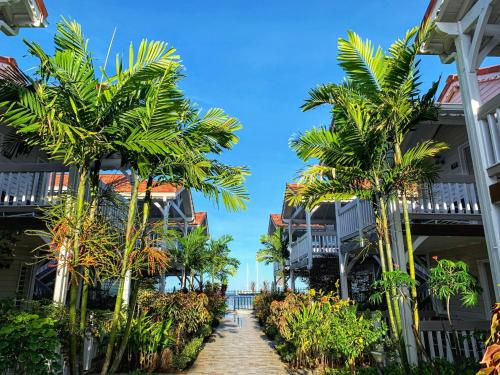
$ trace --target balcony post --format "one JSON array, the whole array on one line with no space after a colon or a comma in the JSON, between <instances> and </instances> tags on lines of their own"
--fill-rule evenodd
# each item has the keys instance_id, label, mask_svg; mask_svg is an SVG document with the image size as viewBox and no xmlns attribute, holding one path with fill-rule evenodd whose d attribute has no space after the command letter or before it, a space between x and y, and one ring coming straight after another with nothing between
<instances>
[{"instance_id":1,"label":"balcony post","mask_svg":"<svg viewBox=\"0 0 500 375\"><path fill-rule=\"evenodd\" d=\"M342 248L341 236L338 229L337 232L337 237L336 237L339 261L339 273L341 296L342 299L349 299L348 288L348 282L346 268L346 254L343 253ZM336 200L335 205L335 215L337 224L337 228L339 228L339 224L340 222L339 218L340 202Z\"/></svg>"},{"instance_id":2,"label":"balcony post","mask_svg":"<svg viewBox=\"0 0 500 375\"><path fill-rule=\"evenodd\" d=\"M456 53L456 60L460 89L466 122L466 126L472 157L473 166L485 235L491 269L496 299L500 301L500 206L491 203L489 191L489 185L495 182L487 173L488 163L487 145L485 139L484 128L478 118L478 111L482 103L476 71L485 56L478 57L478 51L473 48L470 36L460 30L455 37ZM477 25L477 29L483 25Z\"/></svg>"},{"instance_id":3,"label":"balcony post","mask_svg":"<svg viewBox=\"0 0 500 375\"><path fill-rule=\"evenodd\" d=\"M356 211L358 227L358 234L360 243L360 247L364 247L363 231L364 225L362 213L361 208L361 201L359 198L355 198L356 200Z\"/></svg>"},{"instance_id":4,"label":"balcony post","mask_svg":"<svg viewBox=\"0 0 500 375\"><path fill-rule=\"evenodd\" d=\"M54 291L53 296L53 302L57 304L64 305L66 304L66 300L68 288L69 273L68 271L67 256L68 256L66 247L62 246L58 259L56 272L55 279Z\"/></svg>"},{"instance_id":5,"label":"balcony post","mask_svg":"<svg viewBox=\"0 0 500 375\"><path fill-rule=\"evenodd\" d=\"M311 218L311 214L309 210L305 210L306 220L306 224L308 252L308 269L312 269L313 262L312 243L312 237Z\"/></svg>"},{"instance_id":6,"label":"balcony post","mask_svg":"<svg viewBox=\"0 0 500 375\"><path fill-rule=\"evenodd\" d=\"M60 251L57 262L57 264L53 296L53 301L55 304L66 305L66 300L69 282L68 251L65 245L62 245ZM69 170L68 183L67 188L68 192L73 189L76 183L76 171L74 167ZM66 209L70 209L68 205ZM45 195L40 196L44 197Z\"/></svg>"}]
</instances>

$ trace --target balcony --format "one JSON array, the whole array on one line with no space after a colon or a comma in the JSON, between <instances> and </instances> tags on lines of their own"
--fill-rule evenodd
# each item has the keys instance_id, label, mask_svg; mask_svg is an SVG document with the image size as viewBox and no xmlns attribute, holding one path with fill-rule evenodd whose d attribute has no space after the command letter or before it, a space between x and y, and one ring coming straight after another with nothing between
<instances>
[{"instance_id":1,"label":"balcony","mask_svg":"<svg viewBox=\"0 0 500 375\"><path fill-rule=\"evenodd\" d=\"M338 247L337 244L337 238L335 233L319 232L312 232L310 238L307 232L291 244L290 260L291 268L304 268L302 267L312 268L312 264L313 258L337 254Z\"/></svg>"},{"instance_id":2,"label":"balcony","mask_svg":"<svg viewBox=\"0 0 500 375\"><path fill-rule=\"evenodd\" d=\"M22 163L10 165L5 164L0 167L0 214L4 216L34 216L40 208L48 206L56 202L60 196L66 193L69 181L75 176L70 173L67 167L49 163ZM121 228L123 225L123 220L126 213L123 208L129 205L127 199L117 194L115 203L101 205L99 209L101 213L110 219L114 226ZM107 185L101 181L101 189L108 189Z\"/></svg>"},{"instance_id":3,"label":"balcony","mask_svg":"<svg viewBox=\"0 0 500 375\"><path fill-rule=\"evenodd\" d=\"M408 209L410 216L410 220L431 221L444 221L448 223L457 222L476 222L480 220L480 210L475 185L471 176L455 176L454 180L462 180L458 182L443 182L419 185L407 199ZM373 228L375 224L375 219L370 202L354 199L339 209L338 218L339 237L341 241L346 241L355 237L362 237L363 233ZM399 200L399 209L402 210L402 202Z\"/></svg>"},{"instance_id":4,"label":"balcony","mask_svg":"<svg viewBox=\"0 0 500 375\"><path fill-rule=\"evenodd\" d=\"M60 195L66 191L69 172L64 168L54 169L53 170L31 171L0 171L0 212L20 213L27 212L32 212L37 207L41 207L49 205Z\"/></svg>"}]
</instances>

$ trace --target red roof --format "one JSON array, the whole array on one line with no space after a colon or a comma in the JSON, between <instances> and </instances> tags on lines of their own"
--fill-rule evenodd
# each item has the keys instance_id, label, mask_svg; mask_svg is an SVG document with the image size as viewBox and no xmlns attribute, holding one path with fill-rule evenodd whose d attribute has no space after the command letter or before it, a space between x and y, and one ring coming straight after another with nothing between
<instances>
[{"instance_id":1,"label":"red roof","mask_svg":"<svg viewBox=\"0 0 500 375\"><path fill-rule=\"evenodd\" d=\"M25 79L17 64L16 60L12 57L8 57L0 56L0 76L1 78L19 82L21 84L25 84Z\"/></svg>"},{"instance_id":2,"label":"red roof","mask_svg":"<svg viewBox=\"0 0 500 375\"><path fill-rule=\"evenodd\" d=\"M2 67L6 65L8 65L14 68L19 68L15 59L11 57L0 56L0 67Z\"/></svg>"},{"instance_id":3,"label":"red roof","mask_svg":"<svg viewBox=\"0 0 500 375\"><path fill-rule=\"evenodd\" d=\"M480 68L477 70L477 74L481 98L483 102L487 102L495 96L500 93L500 65L495 65L495 66ZM458 75L454 74L448 77L445 85L438 99L440 103L458 104L462 103L458 78Z\"/></svg>"},{"instance_id":4,"label":"red roof","mask_svg":"<svg viewBox=\"0 0 500 375\"><path fill-rule=\"evenodd\" d=\"M100 174L100 180L104 183L108 185L112 185L115 191L121 193L127 193L131 191L131 185L128 179L122 174ZM177 193L182 190L182 186L176 186L172 184L168 183L162 183L156 182L153 184L152 191L154 193ZM146 188L146 181L140 182L139 192L145 192ZM68 174L64 174L63 179L63 186L68 186ZM55 186L59 186L60 176L58 173L55 177Z\"/></svg>"},{"instance_id":5,"label":"red roof","mask_svg":"<svg viewBox=\"0 0 500 375\"><path fill-rule=\"evenodd\" d=\"M195 212L194 214L194 218L192 222L190 222L190 225L194 225L197 226L201 225L205 223L207 218L207 212Z\"/></svg>"},{"instance_id":6,"label":"red roof","mask_svg":"<svg viewBox=\"0 0 500 375\"><path fill-rule=\"evenodd\" d=\"M41 15L42 13L43 19L44 19L48 17L48 12L45 5L43 0L35 0L35 2L40 11Z\"/></svg>"},{"instance_id":7,"label":"red roof","mask_svg":"<svg viewBox=\"0 0 500 375\"><path fill-rule=\"evenodd\" d=\"M431 0L427 8L423 19L422 24L427 21L427 20L435 6L437 1L435 0Z\"/></svg>"},{"instance_id":8,"label":"red roof","mask_svg":"<svg viewBox=\"0 0 500 375\"><path fill-rule=\"evenodd\" d=\"M285 228L289 225L283 221L282 216L281 214L270 214L270 218L274 226L277 227ZM326 227L326 225L324 224L311 224L311 228L316 229L322 229ZM303 223L301 224L294 223L293 226L296 229L305 229L307 225Z\"/></svg>"},{"instance_id":9,"label":"red roof","mask_svg":"<svg viewBox=\"0 0 500 375\"><path fill-rule=\"evenodd\" d=\"M116 191L122 193L126 193L131 191L131 185L128 179L122 174L100 174L100 180L108 185L112 185ZM169 183L153 182L152 193L177 193L182 190L182 186L179 185L177 186ZM139 192L145 192L147 183L148 182L144 181L140 183Z\"/></svg>"},{"instance_id":10,"label":"red roof","mask_svg":"<svg viewBox=\"0 0 500 375\"><path fill-rule=\"evenodd\" d=\"M207 212L196 212L195 211L193 220L192 220L187 224L191 227L195 227L202 226L202 225L207 226ZM169 226L174 227L180 228L183 226L183 222L177 221L169 220Z\"/></svg>"}]
</instances>

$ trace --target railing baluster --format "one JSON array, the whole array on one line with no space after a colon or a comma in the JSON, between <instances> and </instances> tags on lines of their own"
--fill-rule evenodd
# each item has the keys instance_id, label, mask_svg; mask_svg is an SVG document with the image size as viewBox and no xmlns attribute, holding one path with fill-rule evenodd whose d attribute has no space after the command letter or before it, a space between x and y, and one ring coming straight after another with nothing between
<instances>
[{"instance_id":1,"label":"railing baluster","mask_svg":"<svg viewBox=\"0 0 500 375\"><path fill-rule=\"evenodd\" d=\"M467 336L468 336L466 331L461 331L463 347L466 358L470 358L469 347L468 343L468 339Z\"/></svg>"},{"instance_id":2,"label":"railing baluster","mask_svg":"<svg viewBox=\"0 0 500 375\"><path fill-rule=\"evenodd\" d=\"M478 349L476 340L473 334L471 337L471 343L472 351L473 355L476 360L479 360L480 357Z\"/></svg>"},{"instance_id":3,"label":"railing baluster","mask_svg":"<svg viewBox=\"0 0 500 375\"><path fill-rule=\"evenodd\" d=\"M498 117L496 119L494 114L488 114L487 117L488 128L490 137L492 150L491 155L493 159L493 165L500 160L500 147L498 139L500 138L500 132L498 129L497 123ZM496 113L497 117L499 111L497 108Z\"/></svg>"},{"instance_id":4,"label":"railing baluster","mask_svg":"<svg viewBox=\"0 0 500 375\"><path fill-rule=\"evenodd\" d=\"M451 343L450 333L454 334L453 333L453 332L446 331L445 333L446 341L445 339L446 345L446 357L450 363L451 362L453 361L453 356L452 352Z\"/></svg>"},{"instance_id":5,"label":"railing baluster","mask_svg":"<svg viewBox=\"0 0 500 375\"><path fill-rule=\"evenodd\" d=\"M442 339L441 331L437 331L436 333L437 335L438 350L439 356L440 358L444 358L443 342Z\"/></svg>"},{"instance_id":6,"label":"railing baluster","mask_svg":"<svg viewBox=\"0 0 500 375\"><path fill-rule=\"evenodd\" d=\"M431 358L433 359L436 357L435 350L435 346L434 342L433 331L429 331L427 332L429 343L429 349ZM438 341L438 349L439 347L439 340ZM438 338L439 339L439 335Z\"/></svg>"}]
</instances>

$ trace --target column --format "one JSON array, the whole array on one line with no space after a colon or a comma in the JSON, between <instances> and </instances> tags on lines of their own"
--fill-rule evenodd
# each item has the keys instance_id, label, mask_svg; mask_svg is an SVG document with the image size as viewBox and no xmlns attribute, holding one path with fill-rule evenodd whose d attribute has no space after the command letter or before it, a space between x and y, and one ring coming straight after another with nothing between
<instances>
[{"instance_id":1,"label":"column","mask_svg":"<svg viewBox=\"0 0 500 375\"><path fill-rule=\"evenodd\" d=\"M348 254L344 254L342 250L339 245L338 254L339 254L340 284L341 298L345 300L349 299L348 288L348 284L346 268L348 258L345 256Z\"/></svg>"},{"instance_id":2,"label":"column","mask_svg":"<svg viewBox=\"0 0 500 375\"><path fill-rule=\"evenodd\" d=\"M160 208L163 216L163 220L164 236L166 236L168 229L168 223L169 215L170 203L168 200L164 199L165 203L164 207ZM164 293L165 292L166 284L166 277L165 272L161 272L160 275L159 287L159 291L160 293ZM163 247L165 252L167 252L167 240L165 237Z\"/></svg>"},{"instance_id":3,"label":"column","mask_svg":"<svg viewBox=\"0 0 500 375\"><path fill-rule=\"evenodd\" d=\"M481 100L476 72L477 66L471 66L469 56L471 49L471 40L470 36L460 32L455 39L456 51L456 61L467 130L472 157L473 166L485 235L492 274L496 300L500 300L500 207L491 202L489 190L489 185L495 182L487 173L488 162L487 153L487 146L484 141L484 129L478 119L478 111L481 104ZM477 56L472 56L474 61ZM478 65L482 62L478 61Z\"/></svg>"},{"instance_id":4,"label":"column","mask_svg":"<svg viewBox=\"0 0 500 375\"><path fill-rule=\"evenodd\" d=\"M339 265L339 273L340 283L341 299L348 299L349 297L348 293L348 289L347 270L346 269L348 256L345 256L348 254L344 254L342 250L341 241L338 230L336 230L336 235L338 251ZM336 228L339 228L339 216L340 202L336 200L335 205Z\"/></svg>"},{"instance_id":5,"label":"column","mask_svg":"<svg viewBox=\"0 0 500 375\"><path fill-rule=\"evenodd\" d=\"M65 305L68 288L68 282L69 276L67 260L67 251L64 245L63 247L62 245L58 259L56 273L53 297L53 302L57 304Z\"/></svg>"},{"instance_id":6,"label":"column","mask_svg":"<svg viewBox=\"0 0 500 375\"><path fill-rule=\"evenodd\" d=\"M312 269L313 263L312 243L312 239L311 218L311 214L309 210L305 210L306 220L306 228L307 234L308 254L308 269Z\"/></svg>"}]
</instances>

